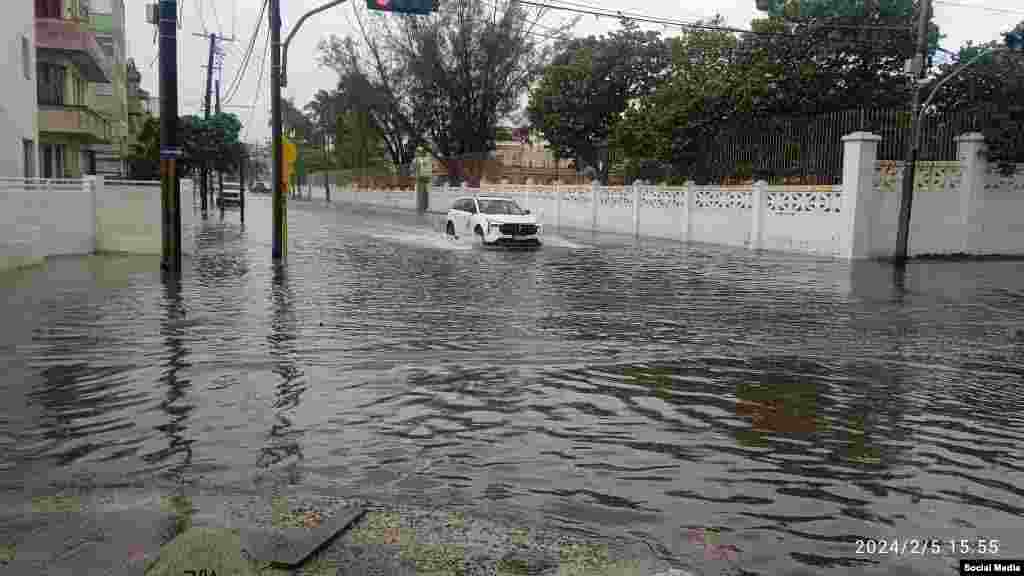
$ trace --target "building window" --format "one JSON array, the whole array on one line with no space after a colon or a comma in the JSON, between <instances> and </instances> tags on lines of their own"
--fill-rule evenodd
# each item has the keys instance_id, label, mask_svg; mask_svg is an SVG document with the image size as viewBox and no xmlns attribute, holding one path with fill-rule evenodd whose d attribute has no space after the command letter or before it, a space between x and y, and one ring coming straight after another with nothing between
<instances>
[{"instance_id":1,"label":"building window","mask_svg":"<svg viewBox=\"0 0 1024 576\"><path fill-rule=\"evenodd\" d=\"M21 42L23 73L26 80L32 80L31 71L31 58L32 56L30 43L28 37L23 35L21 38Z\"/></svg>"},{"instance_id":2,"label":"building window","mask_svg":"<svg viewBox=\"0 0 1024 576\"><path fill-rule=\"evenodd\" d=\"M60 19L63 17L62 10L62 0L36 0L35 5L36 17L41 18Z\"/></svg>"},{"instance_id":3,"label":"building window","mask_svg":"<svg viewBox=\"0 0 1024 576\"><path fill-rule=\"evenodd\" d=\"M39 103L43 105L64 106L65 72L65 67L43 62L37 63L37 82Z\"/></svg>"},{"instance_id":4,"label":"building window","mask_svg":"<svg viewBox=\"0 0 1024 576\"><path fill-rule=\"evenodd\" d=\"M23 174L25 178L33 178L35 175L36 166L35 165L35 145L33 141L26 138L23 142Z\"/></svg>"}]
</instances>

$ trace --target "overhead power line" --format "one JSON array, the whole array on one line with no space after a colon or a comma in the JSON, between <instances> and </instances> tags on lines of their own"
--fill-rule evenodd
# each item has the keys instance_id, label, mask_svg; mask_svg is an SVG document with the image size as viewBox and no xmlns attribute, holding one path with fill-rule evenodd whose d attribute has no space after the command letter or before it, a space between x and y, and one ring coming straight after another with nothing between
<instances>
[{"instance_id":1,"label":"overhead power line","mask_svg":"<svg viewBox=\"0 0 1024 576\"><path fill-rule=\"evenodd\" d=\"M629 11L614 10L615 14L628 19L633 16L641 18L647 18L651 16L645 14ZM592 8L592 5L585 4L568 0L553 0L558 4L566 5L586 9ZM604 9L599 9L608 12L612 12L612 10ZM692 23L696 23L696 21L692 21ZM651 17L654 18L661 18L659 17Z\"/></svg>"},{"instance_id":2,"label":"overhead power line","mask_svg":"<svg viewBox=\"0 0 1024 576\"><path fill-rule=\"evenodd\" d=\"M231 85L227 92L227 96L223 102L230 103L237 93L241 86L241 82L246 72L263 23L265 11L268 4L268 0L264 0L257 23L257 25L250 40L246 53Z\"/></svg>"},{"instance_id":3,"label":"overhead power line","mask_svg":"<svg viewBox=\"0 0 1024 576\"><path fill-rule=\"evenodd\" d=\"M270 44L270 38L268 33L263 52L263 57L261 60L258 77L256 93L254 97L250 111L249 117L246 124L246 131L243 140L248 140L248 136L252 123L257 105L261 99L265 65L269 56Z\"/></svg>"},{"instance_id":4,"label":"overhead power line","mask_svg":"<svg viewBox=\"0 0 1024 576\"><path fill-rule=\"evenodd\" d=\"M935 0L935 4L946 6L954 7L975 9L985 11L996 13L1024 15L1024 11L1018 10L991 7L977 4L968 4L943 0Z\"/></svg>"},{"instance_id":5,"label":"overhead power line","mask_svg":"<svg viewBox=\"0 0 1024 576\"><path fill-rule=\"evenodd\" d=\"M520 4L573 12L581 14L655 24L665 26L752 35L757 36L789 38L799 39L806 36L785 32L765 32L732 27L683 21L659 17L641 16L634 12L627 13L618 11L587 9L530 0L519 0ZM819 29L850 29L910 31L910 27L878 26L858 26L840 25L822 23ZM848 45L876 46L879 44L866 39L851 39L841 40ZM566 0L549 0L556 2L563 2Z\"/></svg>"},{"instance_id":6,"label":"overhead power line","mask_svg":"<svg viewBox=\"0 0 1024 576\"><path fill-rule=\"evenodd\" d=\"M208 33L208 29L206 25L204 11L203 9L204 5L202 0L195 0L196 11L199 16L202 29L203 29L204 33Z\"/></svg>"}]
</instances>

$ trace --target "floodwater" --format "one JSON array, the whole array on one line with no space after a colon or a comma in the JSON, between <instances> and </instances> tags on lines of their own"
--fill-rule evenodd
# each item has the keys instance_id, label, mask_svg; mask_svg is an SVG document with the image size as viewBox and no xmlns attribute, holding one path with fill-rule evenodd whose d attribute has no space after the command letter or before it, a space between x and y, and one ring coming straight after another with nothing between
<instances>
[{"instance_id":1,"label":"floodwater","mask_svg":"<svg viewBox=\"0 0 1024 576\"><path fill-rule=\"evenodd\" d=\"M99 485L130 481L225 486L295 485L465 509L583 533L638 539L680 567L702 574L956 574L959 541L998 540L998 557L1024 557L1024 273L1020 262L913 262L902 278L884 264L860 264L568 231L537 251L481 250L466 241L443 238L436 217L300 203L289 207L291 252L283 270L270 266L270 201L253 197L244 229L233 212L203 222L180 284L162 282L155 258L120 256L58 258L38 268L1 274L0 484L34 486L81 477ZM941 539L939 554L884 553L857 540Z\"/></svg>"}]
</instances>

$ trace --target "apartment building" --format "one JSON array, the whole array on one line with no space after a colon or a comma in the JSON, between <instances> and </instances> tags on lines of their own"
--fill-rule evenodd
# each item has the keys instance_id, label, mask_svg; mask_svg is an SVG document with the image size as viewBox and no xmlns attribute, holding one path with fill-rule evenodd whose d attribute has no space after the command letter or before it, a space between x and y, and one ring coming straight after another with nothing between
<instances>
[{"instance_id":1,"label":"apartment building","mask_svg":"<svg viewBox=\"0 0 1024 576\"><path fill-rule=\"evenodd\" d=\"M34 0L35 15L36 77L37 91L39 144L38 149L39 175L48 178L76 178L97 172L97 145L112 144L114 132L110 121L102 111L93 84L110 84L114 81L113 67L97 40L90 17L89 0Z\"/></svg>"},{"instance_id":2,"label":"apartment building","mask_svg":"<svg viewBox=\"0 0 1024 576\"><path fill-rule=\"evenodd\" d=\"M132 135L128 97L129 87L127 57L126 22L124 0L89 0L89 25L110 65L109 82L92 84L93 100L96 110L110 122L111 136L109 143L93 143L86 149L95 156L96 173L116 177L127 176L127 155L130 150Z\"/></svg>"},{"instance_id":3,"label":"apartment building","mask_svg":"<svg viewBox=\"0 0 1024 576\"><path fill-rule=\"evenodd\" d=\"M0 177L32 177L38 173L37 146L39 140L37 127L35 33L33 7L30 2L24 1L5 6L3 18L0 18L0 44L7 58L0 59L0 77L4 87L3 96L0 100Z\"/></svg>"}]
</instances>

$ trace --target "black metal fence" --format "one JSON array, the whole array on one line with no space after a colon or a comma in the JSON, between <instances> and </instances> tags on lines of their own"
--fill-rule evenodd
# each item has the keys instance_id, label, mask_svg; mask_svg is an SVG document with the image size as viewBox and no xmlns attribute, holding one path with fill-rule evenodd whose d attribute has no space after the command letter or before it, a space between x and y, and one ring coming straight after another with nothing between
<instances>
[{"instance_id":1,"label":"black metal fence","mask_svg":"<svg viewBox=\"0 0 1024 576\"><path fill-rule=\"evenodd\" d=\"M883 137L879 147L879 160L904 160L910 134L911 116L907 110L881 109L856 109L809 117L777 117L746 120L739 129L726 130L706 147L702 158L697 161L706 180L725 183L763 178L772 183L838 184L842 174L842 137L855 131L867 131ZM918 159L932 161L957 160L957 146L954 138L967 132L978 131L991 117L992 109L982 109L942 115L924 115L922 126L922 145Z\"/></svg>"}]
</instances>

